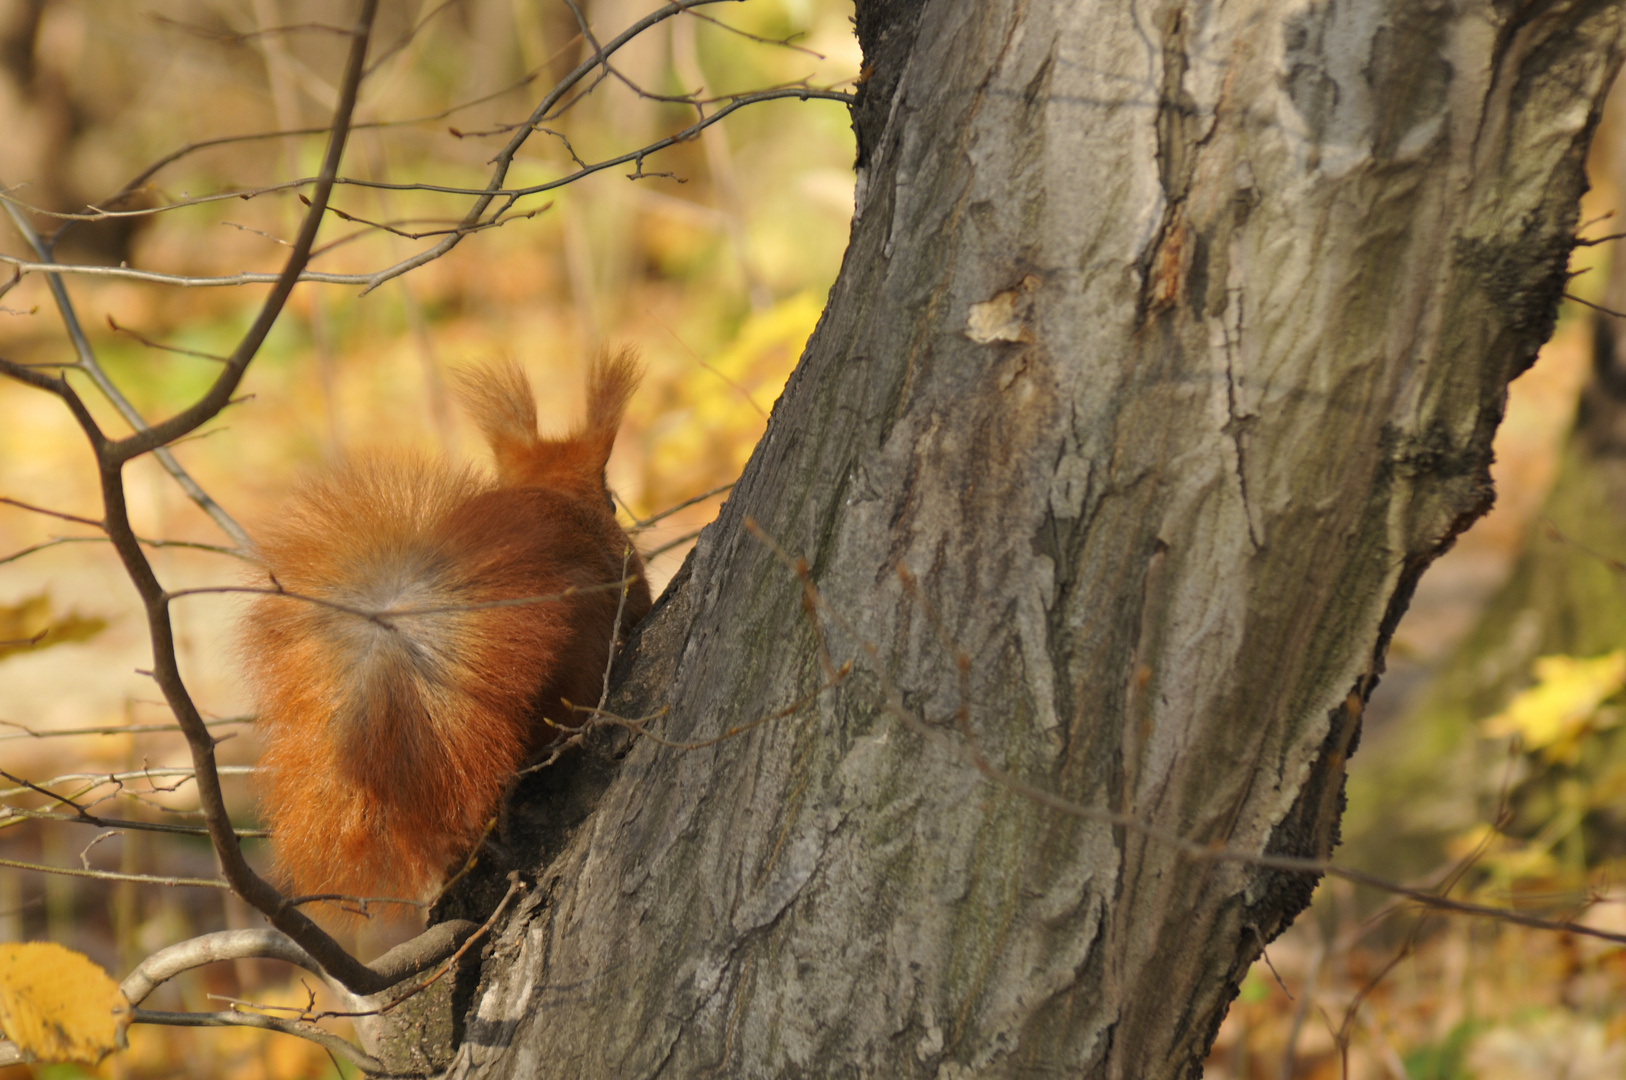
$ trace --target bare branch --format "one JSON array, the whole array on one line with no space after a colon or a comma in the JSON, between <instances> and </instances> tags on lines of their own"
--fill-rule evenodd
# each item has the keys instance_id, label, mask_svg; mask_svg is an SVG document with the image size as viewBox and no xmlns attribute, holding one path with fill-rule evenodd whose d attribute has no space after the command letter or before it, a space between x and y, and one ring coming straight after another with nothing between
<instances>
[{"instance_id":1,"label":"bare branch","mask_svg":"<svg viewBox=\"0 0 1626 1080\"><path fill-rule=\"evenodd\" d=\"M232 287L250 284L274 284L283 279L284 273L246 272L232 275L210 276L180 275L132 268L44 262L32 262L0 253L0 263L10 264L23 274L44 273L49 275L72 274L83 276L112 278L188 288ZM305 270L299 274L298 281L334 284L363 285L371 281L374 275L360 274L335 274Z\"/></svg>"},{"instance_id":2,"label":"bare branch","mask_svg":"<svg viewBox=\"0 0 1626 1080\"><path fill-rule=\"evenodd\" d=\"M514 898L526 891L527 885L511 872L509 889L487 919L467 936L453 953L442 962L431 976L409 988L379 1008L349 1012L327 1011L306 1015L302 1019L315 1020L330 1018L356 1018L389 1013L411 998L427 989L446 974L474 943L486 934L505 911Z\"/></svg>"},{"instance_id":3,"label":"bare branch","mask_svg":"<svg viewBox=\"0 0 1626 1080\"><path fill-rule=\"evenodd\" d=\"M111 819L85 813L68 814L11 807L0 807L0 829L12 822L32 820L88 824L115 830L152 832L180 835L209 836L208 829L202 826L188 826L128 819ZM239 838L267 838L271 835L267 830L238 828L234 831Z\"/></svg>"},{"instance_id":4,"label":"bare branch","mask_svg":"<svg viewBox=\"0 0 1626 1080\"><path fill-rule=\"evenodd\" d=\"M405 230L389 223L374 221L349 213L335 207L330 207L328 212L342 220L364 225L367 229L345 240L367 235L375 230L407 239L415 240L456 234L467 235L505 225L517 221L528 220L550 209L554 205L551 201L541 206L525 211L504 212L474 227L455 225L453 227L420 231ZM337 242L321 250L330 250Z\"/></svg>"},{"instance_id":5,"label":"bare branch","mask_svg":"<svg viewBox=\"0 0 1626 1080\"><path fill-rule=\"evenodd\" d=\"M200 550L245 560L250 557L239 549L198 542L137 538L143 546L156 549L169 548L182 548ZM57 536L22 549L5 556L0 556L0 565L15 561L41 550L68 544L92 543L99 544L110 542L107 537L79 537Z\"/></svg>"},{"instance_id":6,"label":"bare branch","mask_svg":"<svg viewBox=\"0 0 1626 1080\"><path fill-rule=\"evenodd\" d=\"M524 218L547 208L512 214L507 212L515 201L572 184L590 175L630 163L636 167L629 179L645 179L660 175L643 171L643 161L655 153L695 137L701 131L747 105L778 99L853 101L851 93L805 87L791 87L739 95L722 108L678 132L633 151L584 166L554 180L513 190L500 186L515 150L534 131L549 132L535 113L494 160L499 165L486 189L423 183L398 183L335 177L330 184L394 191L412 191L477 197L475 205L456 226L419 235L443 235L438 243L390 266L370 273L347 274L302 270L295 276L296 281L363 286L362 295L388 281L442 256L466 236ZM78 274L192 288L237 286L247 284L282 283L289 275L255 272L210 276L172 274L131 268L32 262L0 254L0 263L12 265L18 273ZM321 180L307 178L251 190L204 197L173 205L188 205L228 198L247 198L272 191L303 187ZM688 5L676 4L655 14L664 18L695 3L712 3L724 0L688 0ZM485 210L499 197L504 200L504 208L494 219L484 220ZM14 200L0 196L10 210ZM143 432L139 446L152 439ZM165 423L179 424L179 416ZM122 216L112 212L97 216Z\"/></svg>"},{"instance_id":7,"label":"bare branch","mask_svg":"<svg viewBox=\"0 0 1626 1080\"><path fill-rule=\"evenodd\" d=\"M382 1071L382 1066L344 1041L314 1026L314 1021L327 1018L361 1017L386 1013L435 983L495 924L514 896L526 887L516 880L488 919L478 926L464 919L440 924L376 960L372 967L389 986L439 965L435 973L378 1008L365 1008L366 1000L346 989L289 936L275 930L235 930L204 935L164 949L147 958L123 980L119 988L135 1007L159 986L183 972L215 962L252 958L271 959L291 964L319 976L350 1008L343 1011L302 1011L299 1017L287 1020L238 1011L209 1013L134 1011L132 1022L187 1026L253 1026L306 1038L370 1071Z\"/></svg>"},{"instance_id":8,"label":"bare branch","mask_svg":"<svg viewBox=\"0 0 1626 1080\"><path fill-rule=\"evenodd\" d=\"M119 835L118 831L110 830L101 833L94 837L80 852L80 858L83 869L88 870L92 869L89 862L89 853L91 849L104 841Z\"/></svg>"},{"instance_id":9,"label":"bare branch","mask_svg":"<svg viewBox=\"0 0 1626 1080\"><path fill-rule=\"evenodd\" d=\"M332 1054L343 1058L366 1073L375 1074L385 1072L383 1064L345 1040L312 1025L296 1020L290 1020L253 1013L232 1011L212 1013L174 1012L138 1009L132 1009L130 1022L181 1027L216 1027L237 1026L258 1028L296 1036L317 1044Z\"/></svg>"},{"instance_id":10,"label":"bare branch","mask_svg":"<svg viewBox=\"0 0 1626 1080\"><path fill-rule=\"evenodd\" d=\"M312 954L329 974L357 992L373 992L389 985L376 972L363 965L262 878L246 862L224 804L214 753L215 742L190 696L178 668L166 595L130 526L122 478L124 464L195 430L229 403L243 375L297 283L315 239L338 169L363 70L377 0L361 0L325 156L310 205L282 274L213 385L198 401L166 420L113 443L108 441L80 405L75 414L96 452L102 488L105 527L144 603L154 654L153 676L186 736L192 756L201 809L229 887ZM13 365L0 365L0 369L51 390L73 407L77 399L63 379L49 380Z\"/></svg>"},{"instance_id":11,"label":"bare branch","mask_svg":"<svg viewBox=\"0 0 1626 1080\"><path fill-rule=\"evenodd\" d=\"M145 958L119 985L132 1006L138 1005L162 983L185 971L214 962L250 958L277 960L295 965L319 976L324 976L321 966L290 938L279 931L262 929L244 929L207 934L162 949Z\"/></svg>"},{"instance_id":12,"label":"bare branch","mask_svg":"<svg viewBox=\"0 0 1626 1080\"><path fill-rule=\"evenodd\" d=\"M179 777L181 784L195 776L195 769L178 767L157 767L114 773L77 773L63 774L37 783L43 787L72 782L89 783L92 787L110 784L121 784L133 780L146 780L150 783L156 778ZM216 766L216 774L222 776L244 776L252 774L257 767L242 765L238 766ZM19 787L0 790L0 797L11 796L27 792L31 788ZM172 791L180 787L179 783L172 787L159 789L155 784L153 790Z\"/></svg>"},{"instance_id":13,"label":"bare branch","mask_svg":"<svg viewBox=\"0 0 1626 1080\"><path fill-rule=\"evenodd\" d=\"M317 31L339 36L348 36L352 30L348 27L310 22L259 28L251 31L220 30L153 12L149 17L159 24L168 26L199 38L227 46L242 46L259 37L271 35L289 35L295 32Z\"/></svg>"},{"instance_id":14,"label":"bare branch","mask_svg":"<svg viewBox=\"0 0 1626 1080\"><path fill-rule=\"evenodd\" d=\"M161 984L185 971L216 962L252 958L270 959L290 963L320 976L340 996L359 1003L360 999L328 976L314 958L288 936L277 930L251 929L210 933L167 947L146 958L123 981L120 988L135 1006ZM459 948L479 928L469 920L454 920L439 924L379 957L371 966L390 986L428 970Z\"/></svg>"},{"instance_id":15,"label":"bare branch","mask_svg":"<svg viewBox=\"0 0 1626 1080\"><path fill-rule=\"evenodd\" d=\"M626 588L634 578L588 586L571 586L558 593L412 608L363 609L315 596L288 591L273 579L273 586L208 586L182 589L163 593L161 598L164 603L189 596L215 594L242 594L275 596L309 603L363 619L390 630L396 629L390 619L456 613L559 602L574 596Z\"/></svg>"},{"instance_id":16,"label":"bare branch","mask_svg":"<svg viewBox=\"0 0 1626 1080\"><path fill-rule=\"evenodd\" d=\"M491 201L500 194L511 201L519 196L504 191L502 185L514 156L528 138L535 126L543 123L557 102L605 57L609 56L650 27L683 11L720 0L674 0L633 24L567 75L546 95L533 111L527 123L492 160L495 167L487 187L479 192L468 191L477 197L462 221L465 228L480 224ZM455 232L432 247L380 272L364 292L375 288L383 282L440 257L460 241L462 232ZM584 170L574 176L587 175Z\"/></svg>"},{"instance_id":17,"label":"bare branch","mask_svg":"<svg viewBox=\"0 0 1626 1080\"><path fill-rule=\"evenodd\" d=\"M1626 312L1619 311L1584 299L1567 291L1562 294L1563 298L1610 316L1620 318L1626 318Z\"/></svg>"},{"instance_id":18,"label":"bare branch","mask_svg":"<svg viewBox=\"0 0 1626 1080\"><path fill-rule=\"evenodd\" d=\"M0 719L0 726L19 729L17 734L0 734L0 741L23 739L40 739L96 735L100 736L144 734L162 732L173 732L182 730L178 724L144 724L116 725L39 731L17 722ZM206 721L204 726L211 727L254 723L254 717L232 717Z\"/></svg>"},{"instance_id":19,"label":"bare branch","mask_svg":"<svg viewBox=\"0 0 1626 1080\"><path fill-rule=\"evenodd\" d=\"M1602 563L1613 572L1626 574L1626 562L1613 556L1590 547L1567 535L1548 517L1543 516L1539 519L1545 531L1551 538L1595 559Z\"/></svg>"},{"instance_id":20,"label":"bare branch","mask_svg":"<svg viewBox=\"0 0 1626 1080\"><path fill-rule=\"evenodd\" d=\"M0 496L0 505L9 505L32 512L77 524L89 526L105 531L104 522L46 508L9 497Z\"/></svg>"},{"instance_id":21,"label":"bare branch","mask_svg":"<svg viewBox=\"0 0 1626 1080\"><path fill-rule=\"evenodd\" d=\"M241 549L199 542L145 538L137 536L137 542L146 547L155 548L177 547L208 551L246 560L247 556ZM66 513L0 495L0 505L9 505L32 512L105 531L103 522ZM15 560L34 551L59 544L89 542L99 543L108 542L108 537L54 537L49 540L0 559L0 564Z\"/></svg>"},{"instance_id":22,"label":"bare branch","mask_svg":"<svg viewBox=\"0 0 1626 1080\"><path fill-rule=\"evenodd\" d=\"M116 332L128 335L147 347L180 355L189 356L221 363L226 362L227 358L219 355L155 342L134 330L120 325L111 314L106 314L106 320L110 328Z\"/></svg>"},{"instance_id":23,"label":"bare branch","mask_svg":"<svg viewBox=\"0 0 1626 1080\"><path fill-rule=\"evenodd\" d=\"M667 714L665 709L645 718L627 719L602 710L573 706L573 710L590 715L590 723L624 727L662 747L687 751L693 751L719 744L774 721L787 718L801 711L820 695L843 682L852 671L852 664L848 662L838 667L830 666L824 682L791 704L777 711L731 727L714 737L690 742L678 742L665 739L650 732L647 724Z\"/></svg>"},{"instance_id":24,"label":"bare branch","mask_svg":"<svg viewBox=\"0 0 1626 1080\"><path fill-rule=\"evenodd\" d=\"M701 20L728 32L753 42L787 48L820 60L826 59L825 55L795 43L795 39L804 35L799 32L780 39L769 38L752 33L726 23L708 14L692 10L688 13L691 17Z\"/></svg>"},{"instance_id":25,"label":"bare branch","mask_svg":"<svg viewBox=\"0 0 1626 1080\"><path fill-rule=\"evenodd\" d=\"M392 44L381 51L364 73L364 77L371 75L390 59L402 51L415 40L429 23L454 4L458 0L442 0L442 2L427 12Z\"/></svg>"},{"instance_id":26,"label":"bare branch","mask_svg":"<svg viewBox=\"0 0 1626 1080\"><path fill-rule=\"evenodd\" d=\"M223 146L285 138L299 138L329 134L330 127L325 125L306 128L266 131L216 137L188 143L163 156L140 172L116 192L99 202L105 206L116 205L147 183L151 178L167 166L198 152ZM501 89L436 112L410 118L354 123L351 131L375 130L419 125L445 119L523 88L535 80L539 72L533 71ZM69 221L101 221L113 218L148 216L209 201L247 197L242 193L223 193L218 195L177 201L163 206L125 211L91 209L91 213L68 213L52 211L19 202L18 206L40 216ZM13 201L7 192L0 190L0 200ZM256 190L280 190L289 185L279 185L273 189Z\"/></svg>"},{"instance_id":27,"label":"bare branch","mask_svg":"<svg viewBox=\"0 0 1626 1080\"><path fill-rule=\"evenodd\" d=\"M88 824L103 828L158 832L185 835L207 835L207 830L199 827L106 818L92 814L71 796L65 796L1 769L0 777L20 786L15 792L30 791L50 799L56 804L71 808L75 814L68 815L36 810L0 806L0 820L55 820ZM264 837L270 834L262 830L248 830L240 829L235 832L240 837Z\"/></svg>"},{"instance_id":28,"label":"bare branch","mask_svg":"<svg viewBox=\"0 0 1626 1080\"><path fill-rule=\"evenodd\" d=\"M681 501L644 519L639 519L634 516L634 529L644 529L682 510L730 490L735 484L731 481Z\"/></svg>"},{"instance_id":29,"label":"bare branch","mask_svg":"<svg viewBox=\"0 0 1626 1080\"><path fill-rule=\"evenodd\" d=\"M687 543L696 539L705 529L699 528L685 533L664 543L649 551L644 556L646 560L651 560Z\"/></svg>"},{"instance_id":30,"label":"bare branch","mask_svg":"<svg viewBox=\"0 0 1626 1080\"><path fill-rule=\"evenodd\" d=\"M297 907L319 902L337 902L351 913L371 918L369 907L374 904L424 908L431 906L427 901L396 897L386 897L382 896L366 897L340 893L318 893L287 898L287 905Z\"/></svg>"},{"instance_id":31,"label":"bare branch","mask_svg":"<svg viewBox=\"0 0 1626 1080\"><path fill-rule=\"evenodd\" d=\"M35 252L46 275L46 280L78 359L73 367L85 373L132 428L139 433L147 430L144 419L103 370L83 330L48 246L13 202L6 200L3 206L14 225ZM190 476L167 448L158 447L155 456L186 493L222 530L240 548L250 544L247 535L231 516Z\"/></svg>"},{"instance_id":32,"label":"bare branch","mask_svg":"<svg viewBox=\"0 0 1626 1080\"><path fill-rule=\"evenodd\" d=\"M629 542L624 549L621 586L619 591L615 615L612 623L605 667L602 679L601 695L597 707L600 711L604 708L610 692L610 679L619 650L618 646L622 632L626 601L631 585L638 579L628 576L628 570L635 550Z\"/></svg>"},{"instance_id":33,"label":"bare branch","mask_svg":"<svg viewBox=\"0 0 1626 1080\"><path fill-rule=\"evenodd\" d=\"M4 858L0 858L0 866L58 875L114 881L122 881L170 886L204 887L231 890L230 884L222 879L205 879L135 874L65 868Z\"/></svg>"}]
</instances>

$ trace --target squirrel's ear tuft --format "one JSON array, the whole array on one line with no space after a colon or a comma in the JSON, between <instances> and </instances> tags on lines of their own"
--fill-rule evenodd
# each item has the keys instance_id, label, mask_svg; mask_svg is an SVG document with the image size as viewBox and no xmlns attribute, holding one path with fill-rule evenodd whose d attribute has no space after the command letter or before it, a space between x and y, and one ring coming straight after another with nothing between
<instances>
[{"instance_id":1,"label":"squirrel's ear tuft","mask_svg":"<svg viewBox=\"0 0 1626 1080\"><path fill-rule=\"evenodd\" d=\"M604 350L595 361L588 373L586 416L580 438L598 443L602 452L601 470L608 458L628 403L640 382L643 374L634 348L623 347L614 351Z\"/></svg>"},{"instance_id":2,"label":"squirrel's ear tuft","mask_svg":"<svg viewBox=\"0 0 1626 1080\"><path fill-rule=\"evenodd\" d=\"M532 445L538 440L536 404L531 386L522 368L511 358L474 368L452 370L450 377L454 394L485 434L493 449L500 457L504 447Z\"/></svg>"}]
</instances>

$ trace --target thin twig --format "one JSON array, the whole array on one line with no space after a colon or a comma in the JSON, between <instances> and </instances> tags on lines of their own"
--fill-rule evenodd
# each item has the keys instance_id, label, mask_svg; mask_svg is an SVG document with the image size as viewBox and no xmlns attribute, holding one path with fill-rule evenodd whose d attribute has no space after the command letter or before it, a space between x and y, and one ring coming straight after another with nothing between
<instances>
[{"instance_id":1,"label":"thin twig","mask_svg":"<svg viewBox=\"0 0 1626 1080\"><path fill-rule=\"evenodd\" d=\"M1566 291L1562 294L1563 298L1567 299L1599 312L1618 318L1626 318L1626 313L1589 301Z\"/></svg>"},{"instance_id":2,"label":"thin twig","mask_svg":"<svg viewBox=\"0 0 1626 1080\"><path fill-rule=\"evenodd\" d=\"M197 595L228 594L267 595L309 603L363 619L391 630L395 629L392 619L456 613L560 602L575 596L624 588L633 579L588 586L571 586L557 593L411 608L363 609L321 597L294 592L283 587L273 579L273 586L205 586L168 591L163 594L163 602Z\"/></svg>"},{"instance_id":3,"label":"thin twig","mask_svg":"<svg viewBox=\"0 0 1626 1080\"><path fill-rule=\"evenodd\" d=\"M575 711L587 713L592 723L624 727L662 747L686 751L705 749L729 740L774 721L789 718L809 706L818 696L842 683L852 672L852 664L848 662L837 667L832 665L827 671L825 680L818 686L789 705L770 714L765 714L745 723L732 726L716 736L701 740L686 742L672 741L656 735L647 729L649 723L666 715L668 710L664 707L648 717L629 719L598 709L576 707Z\"/></svg>"},{"instance_id":4,"label":"thin twig","mask_svg":"<svg viewBox=\"0 0 1626 1080\"><path fill-rule=\"evenodd\" d=\"M114 881L122 881L170 886L204 887L231 890L231 885L223 879L206 879L123 873L108 871L99 871L65 868L5 858L0 858L0 866L58 875Z\"/></svg>"},{"instance_id":5,"label":"thin twig","mask_svg":"<svg viewBox=\"0 0 1626 1080\"><path fill-rule=\"evenodd\" d=\"M13 821L32 820L88 824L116 830L153 832L178 835L209 836L208 829L202 826L190 826L126 819L112 819L86 813L65 814L56 812L12 807L0 807L0 829ZM271 835L267 830L239 828L234 831L239 838L264 839Z\"/></svg>"},{"instance_id":6,"label":"thin twig","mask_svg":"<svg viewBox=\"0 0 1626 1080\"><path fill-rule=\"evenodd\" d=\"M1590 547L1566 534L1549 518L1544 515L1538 519L1551 538L1575 549L1603 563L1607 568L1616 573L1626 574L1626 562L1613 556Z\"/></svg>"},{"instance_id":7,"label":"thin twig","mask_svg":"<svg viewBox=\"0 0 1626 1080\"><path fill-rule=\"evenodd\" d=\"M145 420L104 371L81 325L60 273L65 268L55 262L50 247L12 201L6 200L4 207L14 226L35 252L77 358L73 368L83 372L126 421L138 434L147 430ZM180 464L169 449L160 442L149 447L160 464L186 493L238 547L248 547L250 542L246 532L196 481ZM7 366L0 361L0 371Z\"/></svg>"},{"instance_id":8,"label":"thin twig","mask_svg":"<svg viewBox=\"0 0 1626 1080\"><path fill-rule=\"evenodd\" d=\"M12 506L32 512L77 524L85 525L105 531L105 524L101 521L87 518L43 507L10 497L0 496L0 504Z\"/></svg>"},{"instance_id":9,"label":"thin twig","mask_svg":"<svg viewBox=\"0 0 1626 1080\"><path fill-rule=\"evenodd\" d=\"M411 998L427 989L446 974L477 940L486 934L504 912L514 897L526 891L527 885L516 875L511 873L509 889L488 918L471 934L465 939L455 952L441 963L432 975L376 1009L356 1011L323 1011L308 1015L305 1019L316 1020L332 1018L356 1018L389 1013Z\"/></svg>"},{"instance_id":10,"label":"thin twig","mask_svg":"<svg viewBox=\"0 0 1626 1080\"><path fill-rule=\"evenodd\" d=\"M731 490L736 482L730 481L683 500L656 513L645 519L634 518L635 529L644 529L684 509Z\"/></svg>"},{"instance_id":11,"label":"thin twig","mask_svg":"<svg viewBox=\"0 0 1626 1080\"><path fill-rule=\"evenodd\" d=\"M297 281L363 286L363 294L446 253L464 237L503 222L519 219L520 215L503 216L515 201L572 184L590 175L630 163L635 165L634 179L652 177L641 168L645 158L687 140L741 108L769 100L832 100L851 105L854 95L841 91L808 87L789 87L737 95L724 107L673 134L635 150L585 166L551 181L512 190L501 186L514 153L531 133L543 130L544 114L534 112L496 159L492 181L485 189L425 183L400 183L335 177L330 184L394 191L414 191L475 197L476 201L464 218L435 245L372 273L346 274L301 270ZM0 263L12 265L18 273L79 274L194 288L280 282L285 275L259 272L212 276L170 274L131 268L34 262L0 254ZM321 182L321 178L304 178L276 184L198 197L173 203L166 209L232 199L244 199ZM678 0L634 25L641 28L700 3L715 3L723 0ZM505 199L504 211L490 222L483 217L492 200ZM98 217L133 216L152 211L94 214ZM0 195L9 210L25 205ZM626 33L606 46L606 51L617 46ZM572 85L573 73L558 85ZM543 104L551 104L552 94Z\"/></svg>"},{"instance_id":12,"label":"thin twig","mask_svg":"<svg viewBox=\"0 0 1626 1080\"><path fill-rule=\"evenodd\" d=\"M157 767L116 773L77 773L63 774L44 781L36 782L42 787L71 782L89 783L92 787L108 784L121 784L133 780L145 779L150 783L155 778L179 777L182 783L196 775L193 768L173 767ZM256 771L256 766L216 766L216 772L218 776L251 775ZM0 797L26 793L31 788L19 787L0 790ZM153 790L174 791L178 786L167 788L159 788L155 786Z\"/></svg>"},{"instance_id":13,"label":"thin twig","mask_svg":"<svg viewBox=\"0 0 1626 1080\"><path fill-rule=\"evenodd\" d=\"M223 363L227 362L227 357L177 346L166 345L152 340L134 330L119 324L110 312L105 316L109 327L116 332L128 335L147 347L167 352Z\"/></svg>"},{"instance_id":14,"label":"thin twig","mask_svg":"<svg viewBox=\"0 0 1626 1080\"><path fill-rule=\"evenodd\" d=\"M0 776L15 784L21 785L21 790L35 793L52 800L54 804L70 807L74 815L60 815L45 811L6 807L0 810L0 821L7 817L18 818L73 821L105 828L141 830L189 835L207 835L207 830L198 827L105 818L92 814L73 797L62 795L4 770L0 770ZM237 830L237 835L262 837L270 834L260 830Z\"/></svg>"},{"instance_id":15,"label":"thin twig","mask_svg":"<svg viewBox=\"0 0 1626 1080\"><path fill-rule=\"evenodd\" d=\"M706 22L728 32L757 43L787 48L821 60L828 59L825 55L806 47L795 43L795 38L803 36L800 32L789 35L781 39L770 38L752 33L726 23L708 14L698 11L691 11L687 13L692 17Z\"/></svg>"},{"instance_id":16,"label":"thin twig","mask_svg":"<svg viewBox=\"0 0 1626 1080\"><path fill-rule=\"evenodd\" d=\"M429 906L427 902L413 899L396 897L367 897L338 893L324 893L289 897L286 902L291 906L302 906L319 902L339 902L353 913L370 917L368 910L369 906L375 904L425 908Z\"/></svg>"},{"instance_id":17,"label":"thin twig","mask_svg":"<svg viewBox=\"0 0 1626 1080\"><path fill-rule=\"evenodd\" d=\"M377 1074L386 1072L384 1065L375 1058L341 1038L323 1030L296 1020L288 1020L256 1013L231 1011L208 1013L158 1011L135 1008L130 1013L130 1023L188 1027L225 1027L236 1026L258 1028L296 1036L315 1043L331 1053L343 1058L366 1073Z\"/></svg>"},{"instance_id":18,"label":"thin twig","mask_svg":"<svg viewBox=\"0 0 1626 1080\"><path fill-rule=\"evenodd\" d=\"M39 731L17 722L0 719L0 727L18 728L18 734L0 734L0 741L23 739L41 739L95 735L102 736L127 735L182 731L181 727L175 723L114 725ZM254 723L254 717L232 717L206 721L204 726L211 727Z\"/></svg>"},{"instance_id":19,"label":"thin twig","mask_svg":"<svg viewBox=\"0 0 1626 1080\"><path fill-rule=\"evenodd\" d=\"M685 533L666 542L647 552L644 556L646 560L652 560L684 544L696 539L705 529L699 528Z\"/></svg>"},{"instance_id":20,"label":"thin twig","mask_svg":"<svg viewBox=\"0 0 1626 1080\"><path fill-rule=\"evenodd\" d=\"M500 822L498 816L494 815L486 823L479 838L471 848L461 867L442 884L432 900L426 903L424 907L433 908L452 889L455 884L469 875L478 864L480 855L486 843Z\"/></svg>"},{"instance_id":21,"label":"thin twig","mask_svg":"<svg viewBox=\"0 0 1626 1080\"><path fill-rule=\"evenodd\" d=\"M0 557L0 565L16 561L37 552L58 546L85 543L104 544L110 542L107 537L79 537L57 536ZM183 548L201 550L245 560L250 557L239 549L199 542L164 540L137 539L144 546L156 549L167 548Z\"/></svg>"}]
</instances>

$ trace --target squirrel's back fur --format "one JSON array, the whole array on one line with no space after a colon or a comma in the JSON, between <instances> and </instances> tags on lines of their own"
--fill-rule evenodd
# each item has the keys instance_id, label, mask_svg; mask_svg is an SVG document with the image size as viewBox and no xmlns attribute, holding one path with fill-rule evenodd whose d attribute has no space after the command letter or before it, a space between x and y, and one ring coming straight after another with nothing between
<instances>
[{"instance_id":1,"label":"squirrel's back fur","mask_svg":"<svg viewBox=\"0 0 1626 1080\"><path fill-rule=\"evenodd\" d=\"M441 463L405 456L351 463L303 481L280 512L257 530L256 554L271 579L291 596L263 595L249 605L239 646L259 712L263 743L259 796L281 874L295 893L423 899L479 838L517 767L559 733L584 721L566 706L596 704L613 641L647 613L651 600L640 560L614 517L602 475L625 405L639 378L635 360L625 352L600 359L590 372L586 422L564 440L539 437L531 388L519 366L508 362L460 375L457 392L492 444L499 471L495 483ZM632 578L617 627L622 578Z\"/></svg>"}]
</instances>

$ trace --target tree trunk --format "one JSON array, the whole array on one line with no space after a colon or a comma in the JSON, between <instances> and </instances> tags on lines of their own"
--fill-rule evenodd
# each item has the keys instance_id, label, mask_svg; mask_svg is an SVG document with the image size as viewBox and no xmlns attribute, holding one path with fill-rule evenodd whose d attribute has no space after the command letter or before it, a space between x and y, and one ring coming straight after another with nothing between
<instances>
[{"instance_id":1,"label":"tree trunk","mask_svg":"<svg viewBox=\"0 0 1626 1080\"><path fill-rule=\"evenodd\" d=\"M1626 320L1591 310L1593 364L1551 488L1505 582L1487 602L1471 631L1455 646L1392 732L1376 745L1379 767L1366 769L1351 785L1356 850L1382 850L1417 874L1443 863L1449 843L1502 810L1515 811L1505 830L1515 836L1531 836L1555 817L1550 796L1561 785L1579 784L1588 789L1610 768L1626 763L1626 730L1594 732L1579 768L1544 768L1525 791L1523 770L1510 771L1506 740L1483 739L1476 723L1497 712L1531 682L1533 661L1554 653L1588 658L1626 646L1626 577L1620 570L1626 535ZM1626 83L1617 83L1593 165L1608 171L1618 201L1626 190ZM1586 828L1568 834L1584 844L1589 865L1626 846L1621 815L1589 814ZM1599 303L1614 311L1626 311L1626 250L1616 246ZM1596 234L1620 231L1612 220L1593 227ZM1379 785L1389 802L1376 801Z\"/></svg>"},{"instance_id":2,"label":"tree trunk","mask_svg":"<svg viewBox=\"0 0 1626 1080\"><path fill-rule=\"evenodd\" d=\"M856 21L868 64L857 107L859 183L850 248L824 317L731 498L637 638L611 706L670 742L698 742L770 718L697 750L604 736L514 817L537 822L537 886L494 936L478 987L465 989L457 1077L1193 1076L1246 967L1309 899L1312 877L1184 854L1167 834L1245 852L1325 855L1335 836L1344 766L1389 635L1420 572L1492 499L1486 466L1508 379L1531 363L1553 324L1598 104L1621 59L1624 14L1617 0L1176 3L860 0ZM1048 806L968 764L973 745L1023 783L1142 824L1129 829ZM827 609L808 613L797 577L746 526L750 520L806 564ZM821 652L853 672L828 690ZM932 732L929 737L884 710L889 697Z\"/></svg>"}]
</instances>

